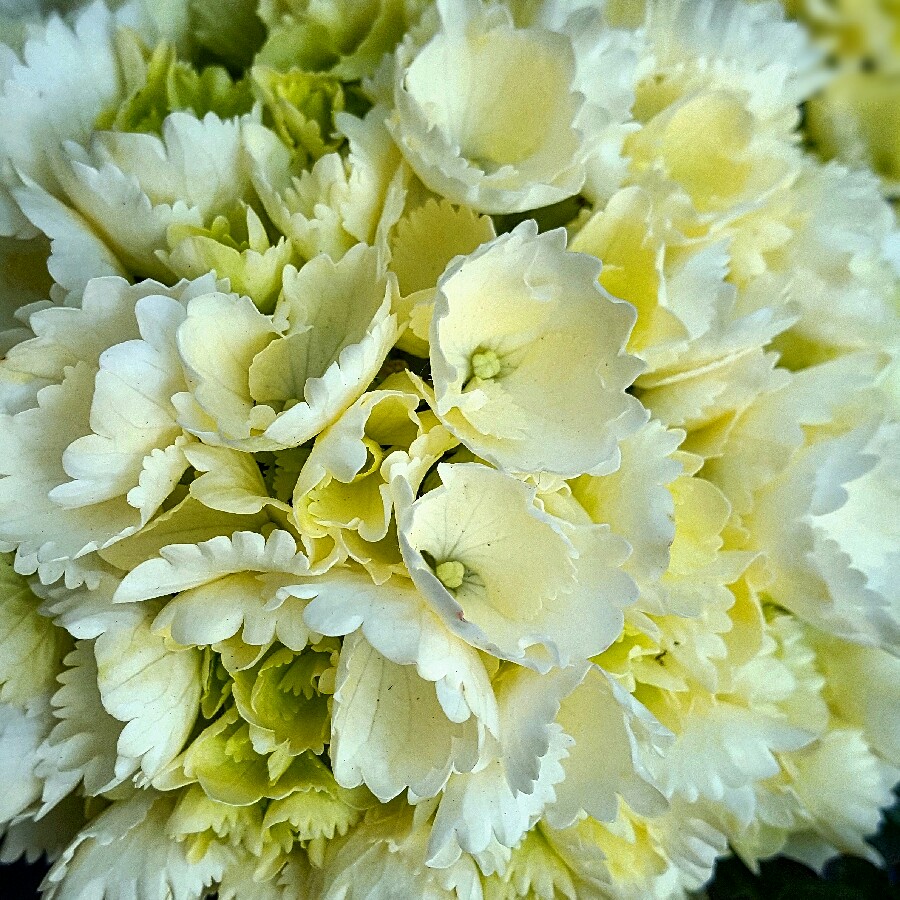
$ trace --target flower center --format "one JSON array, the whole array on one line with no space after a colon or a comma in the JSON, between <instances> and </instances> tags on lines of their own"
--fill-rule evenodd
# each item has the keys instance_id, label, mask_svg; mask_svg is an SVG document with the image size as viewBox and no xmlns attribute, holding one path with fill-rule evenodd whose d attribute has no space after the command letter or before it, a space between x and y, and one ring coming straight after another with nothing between
<instances>
[{"instance_id":1,"label":"flower center","mask_svg":"<svg viewBox=\"0 0 900 900\"><path fill-rule=\"evenodd\" d=\"M471 367L474 376L482 380L491 380L501 372L501 364L500 359L495 351L489 349L477 351L471 356Z\"/></svg>"},{"instance_id":2,"label":"flower center","mask_svg":"<svg viewBox=\"0 0 900 900\"><path fill-rule=\"evenodd\" d=\"M435 574L439 581L449 590L455 590L462 586L464 579L466 570L464 565L458 561L452 560L443 562L436 566L435 570Z\"/></svg>"}]
</instances>

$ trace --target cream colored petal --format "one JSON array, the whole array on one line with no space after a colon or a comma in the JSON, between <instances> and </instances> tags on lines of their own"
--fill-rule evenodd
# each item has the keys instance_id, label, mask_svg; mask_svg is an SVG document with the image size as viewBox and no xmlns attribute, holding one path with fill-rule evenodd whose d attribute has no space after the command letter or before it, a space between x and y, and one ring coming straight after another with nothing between
<instances>
[{"instance_id":1,"label":"cream colored petal","mask_svg":"<svg viewBox=\"0 0 900 900\"><path fill-rule=\"evenodd\" d=\"M345 788L364 784L384 802L396 796L408 787L420 796L433 796L440 791L452 771L470 771L478 759L477 727L474 718L458 725L446 718L431 682L423 681L411 666L399 666L384 658L358 633L344 640L337 678L330 750L335 777Z\"/></svg>"}]
</instances>

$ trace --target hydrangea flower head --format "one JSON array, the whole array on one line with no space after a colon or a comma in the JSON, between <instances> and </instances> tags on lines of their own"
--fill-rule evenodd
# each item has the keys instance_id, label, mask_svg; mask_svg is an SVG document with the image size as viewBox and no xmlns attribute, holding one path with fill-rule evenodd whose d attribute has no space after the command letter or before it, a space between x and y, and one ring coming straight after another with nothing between
<instances>
[{"instance_id":1,"label":"hydrangea flower head","mask_svg":"<svg viewBox=\"0 0 900 900\"><path fill-rule=\"evenodd\" d=\"M839 851L879 859L869 842L900 776L900 561L895 509L900 493L900 235L891 203L890 133L870 134L872 114L889 95L894 40L877 3L753 3L748 0L146 0L71 2L59 13L0 1L0 770L0 860L47 855L46 898L281 900L610 900L682 900L700 890L729 851L750 865L781 852L817 867Z\"/></svg>"}]
</instances>

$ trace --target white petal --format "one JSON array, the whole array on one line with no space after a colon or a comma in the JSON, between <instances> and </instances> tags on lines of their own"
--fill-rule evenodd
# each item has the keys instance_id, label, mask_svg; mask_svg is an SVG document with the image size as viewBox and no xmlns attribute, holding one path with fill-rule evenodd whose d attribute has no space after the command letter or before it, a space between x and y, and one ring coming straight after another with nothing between
<instances>
[{"instance_id":1,"label":"white petal","mask_svg":"<svg viewBox=\"0 0 900 900\"><path fill-rule=\"evenodd\" d=\"M549 748L541 759L537 782L533 783L531 792L524 794L511 789L502 765L498 760L472 773L452 776L442 795L429 842L429 862L433 865L443 865L459 856L460 850L470 853L481 853L495 840L504 847L516 846L554 796L554 786L565 777L560 762L566 755L571 741L557 726L551 728Z\"/></svg>"},{"instance_id":2,"label":"white petal","mask_svg":"<svg viewBox=\"0 0 900 900\"><path fill-rule=\"evenodd\" d=\"M304 576L309 574L308 559L298 551L295 540L286 532L276 530L266 539L260 534L249 532L237 532L230 537L219 536L198 544L175 544L161 548L160 558L147 560L127 575L115 595L115 603L127 603L141 601L176 593L206 584L230 574L246 572L273 572Z\"/></svg>"},{"instance_id":3,"label":"white petal","mask_svg":"<svg viewBox=\"0 0 900 900\"><path fill-rule=\"evenodd\" d=\"M363 573L336 568L310 586L316 593L304 612L304 620L311 630L325 635L345 636L359 629L370 645L390 661L401 666L415 665L419 677L436 684L437 696L446 716L454 722L464 722L473 714L495 735L499 728L496 701L483 664L473 650L449 632L427 606L419 593L404 579L395 578L377 586Z\"/></svg>"},{"instance_id":4,"label":"white petal","mask_svg":"<svg viewBox=\"0 0 900 900\"><path fill-rule=\"evenodd\" d=\"M451 722L444 713L437 698L433 684L420 678L412 666L397 666L377 652L358 632L344 640L336 683L330 751L335 778L343 787L355 787L363 783L385 803L409 787L419 796L433 797L443 787L452 771L470 771L478 759L478 729L474 718L462 723Z\"/></svg>"},{"instance_id":5,"label":"white petal","mask_svg":"<svg viewBox=\"0 0 900 900\"><path fill-rule=\"evenodd\" d=\"M95 646L99 692L105 709L118 720L127 723L119 736L117 747L120 756L136 759L149 780L177 756L192 729L199 710L200 688L200 656L197 650L168 650L162 638L152 633L146 617L117 627L112 627L97 639Z\"/></svg>"},{"instance_id":6,"label":"white petal","mask_svg":"<svg viewBox=\"0 0 900 900\"><path fill-rule=\"evenodd\" d=\"M103 707L97 684L97 666L91 642L80 641L64 661L68 667L58 678L62 686L53 697L54 714L58 720L39 750L37 772L44 781L42 796L44 813L55 805L83 780L85 793L95 796L120 784L137 770L137 760L119 757L115 748L123 727Z\"/></svg>"},{"instance_id":7,"label":"white petal","mask_svg":"<svg viewBox=\"0 0 900 900\"><path fill-rule=\"evenodd\" d=\"M35 771L38 764L38 748L53 726L54 721L48 702L33 704L30 710L0 702L0 774L6 787L0 800L0 823L6 824L25 811L40 799L43 785L42 779Z\"/></svg>"},{"instance_id":8,"label":"white petal","mask_svg":"<svg viewBox=\"0 0 900 900\"><path fill-rule=\"evenodd\" d=\"M199 861L189 860L185 843L173 841L165 827L174 807L174 798L148 790L138 792L129 799L117 801L81 831L50 871L44 883L46 896L51 900L67 897L90 897L141 898L145 900L194 900L221 877L227 855L219 846L212 846Z\"/></svg>"},{"instance_id":9,"label":"white petal","mask_svg":"<svg viewBox=\"0 0 900 900\"><path fill-rule=\"evenodd\" d=\"M641 758L652 753L660 754L672 737L649 712L618 685L616 681L600 669L592 666L585 680L563 702L559 720L562 727L575 741L563 763L566 777L556 790L556 802L547 809L547 820L553 828L564 828L576 821L582 810L599 821L613 821L617 814L619 795L633 808L644 815L655 815L665 810L666 803Z\"/></svg>"},{"instance_id":10,"label":"white petal","mask_svg":"<svg viewBox=\"0 0 900 900\"><path fill-rule=\"evenodd\" d=\"M81 141L88 137L99 114L119 97L123 87L114 45L115 18L102 3L95 3L78 13L72 29L57 16L51 17L44 30L27 43L23 51L24 65L14 67L10 76L3 84L3 92L0 98L0 118L8 124L0 141L0 159L51 190L57 185L52 173L54 156L58 154L62 141L69 139Z\"/></svg>"}]
</instances>

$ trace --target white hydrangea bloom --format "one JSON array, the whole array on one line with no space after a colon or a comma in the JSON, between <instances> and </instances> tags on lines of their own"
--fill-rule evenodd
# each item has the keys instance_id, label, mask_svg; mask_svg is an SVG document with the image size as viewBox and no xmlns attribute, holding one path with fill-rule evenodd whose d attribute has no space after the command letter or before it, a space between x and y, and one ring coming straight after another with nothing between
<instances>
[{"instance_id":1,"label":"white hydrangea bloom","mask_svg":"<svg viewBox=\"0 0 900 900\"><path fill-rule=\"evenodd\" d=\"M463 857L462 851L478 855L488 850L493 842L504 848L517 845L540 817L543 810L554 798L554 786L566 777L560 762L567 754L572 739L557 726L552 729L548 750L540 759L539 775L528 793L520 792L510 787L500 759L492 760L475 771L451 776L441 795L428 847L427 861L431 866L443 868Z\"/></svg>"},{"instance_id":2,"label":"white hydrangea bloom","mask_svg":"<svg viewBox=\"0 0 900 900\"><path fill-rule=\"evenodd\" d=\"M602 476L584 475L569 482L570 493L593 521L609 525L612 531L627 540L633 551L623 567L638 583L644 603L669 565L671 548L676 536L674 515L675 505L669 485L682 473L683 465L675 456L676 449L683 439L683 432L666 430L657 420L650 420L640 429L620 442L621 461L616 471Z\"/></svg>"},{"instance_id":3,"label":"white hydrangea bloom","mask_svg":"<svg viewBox=\"0 0 900 900\"><path fill-rule=\"evenodd\" d=\"M268 537L250 532L236 532L229 537L220 536L198 544L175 544L162 548L159 557L149 559L125 576L115 595L115 603L135 603L169 595L175 595L163 608L152 625L153 630L166 629L177 643L186 646L212 645L232 637L240 631L244 642L256 646L268 645L275 637L287 646L298 651L306 647L309 633L301 618L304 600L316 595L314 578L317 573L289 533L274 529Z\"/></svg>"},{"instance_id":4,"label":"white hydrangea bloom","mask_svg":"<svg viewBox=\"0 0 900 900\"><path fill-rule=\"evenodd\" d=\"M37 751L36 773L42 781L41 813L51 809L81 783L87 796L95 796L111 790L129 779L138 767L138 759L119 755L116 749L123 725L109 714L103 706L97 683L97 664L91 641L79 641L65 660L66 667L58 679L61 686L52 699L54 722L53 727Z\"/></svg>"},{"instance_id":5,"label":"white hydrangea bloom","mask_svg":"<svg viewBox=\"0 0 900 900\"><path fill-rule=\"evenodd\" d=\"M97 683L104 708L115 718L125 723L117 742L119 757L138 759L145 779L151 779L173 760L189 736L197 716L201 690L199 653L194 649L170 650L161 636L151 633L152 608L130 616L123 615L95 641L94 650L97 666Z\"/></svg>"},{"instance_id":6,"label":"white hydrangea bloom","mask_svg":"<svg viewBox=\"0 0 900 900\"><path fill-rule=\"evenodd\" d=\"M248 194L250 186L250 162L243 149L242 128L251 117L223 121L210 112L202 120L184 112L172 112L162 123L162 135L95 130L84 147L72 141L66 143L54 171L61 186L62 198L78 215L82 230L100 236L126 270L139 276L165 280L171 273L156 254L168 250L167 233L171 227L209 225L216 215L240 217L239 202ZM14 192L27 216L33 207L39 210L42 197L39 187L25 187Z\"/></svg>"},{"instance_id":7,"label":"white hydrangea bloom","mask_svg":"<svg viewBox=\"0 0 900 900\"><path fill-rule=\"evenodd\" d=\"M298 270L288 266L284 273L284 289L273 316L264 316L248 298L212 294L189 305L187 317L178 330L178 346L191 390L173 397L183 427L206 442L251 451L280 449L300 445L332 423L362 393L375 376L396 337L396 317L389 311L396 291L396 278L381 273L376 250L358 243L336 263L323 253Z\"/></svg>"},{"instance_id":8,"label":"white hydrangea bloom","mask_svg":"<svg viewBox=\"0 0 900 900\"><path fill-rule=\"evenodd\" d=\"M88 577L96 584L96 561L78 562L79 558L136 532L149 521L180 479L188 464L182 449L188 439L177 422L171 397L186 386L175 343L175 330L191 300L216 288L213 276L168 288L150 281L134 287L119 279L96 279L88 285L80 307L51 307L33 312L29 321L35 337L14 346L0 366L0 394L9 412L3 415L0 493L0 539L17 547L17 571L38 573L47 584L66 574L70 585Z\"/></svg>"},{"instance_id":9,"label":"white hydrangea bloom","mask_svg":"<svg viewBox=\"0 0 900 900\"><path fill-rule=\"evenodd\" d=\"M430 332L430 355L436 411L446 426L477 455L508 471L531 472L549 471L566 476L614 469L618 463L617 442L644 422L644 409L624 392L640 370L640 362L622 351L635 318L632 306L611 299L597 284L600 265L594 258L565 251L565 233L561 230L538 235L535 223L530 220L450 265L439 282Z\"/></svg>"},{"instance_id":10,"label":"white hydrangea bloom","mask_svg":"<svg viewBox=\"0 0 900 900\"><path fill-rule=\"evenodd\" d=\"M33 183L16 189L21 207L26 210L29 221L51 242L51 253L46 267L54 282L50 289L51 299L57 303L76 304L91 279L112 276L127 278L128 272L103 240L91 229L80 215L65 204Z\"/></svg>"},{"instance_id":11,"label":"white hydrangea bloom","mask_svg":"<svg viewBox=\"0 0 900 900\"><path fill-rule=\"evenodd\" d=\"M13 572L12 559L0 556L0 701L23 707L42 698L48 698L56 688L56 677L61 667L62 658L72 646L67 635L39 610L39 601L29 588L27 580Z\"/></svg>"},{"instance_id":12,"label":"white hydrangea bloom","mask_svg":"<svg viewBox=\"0 0 900 900\"><path fill-rule=\"evenodd\" d=\"M305 542L332 538L350 557L363 565L378 584L397 574L407 574L395 538L394 500L391 479L400 466L415 490L423 478L440 457L459 443L430 410L416 411L423 399L409 378L399 373L381 384L379 389L367 391L331 426L319 435L297 478L293 493L294 520Z\"/></svg>"},{"instance_id":13,"label":"white hydrangea bloom","mask_svg":"<svg viewBox=\"0 0 900 900\"><path fill-rule=\"evenodd\" d=\"M776 657L764 652L741 673L744 688L753 680L758 703L775 685L779 707L793 723L818 734L817 739L797 750L777 753L778 771L753 785L754 794L748 807L738 813L731 804L703 803L704 815L726 832L737 852L748 861L783 851L818 868L834 852L850 852L876 860L873 850L859 840L862 835L874 829L878 806L890 801L886 792L898 776L889 734L896 719L897 697L883 685L868 691L846 691L844 685L820 674L834 675L833 659L837 670L862 661L873 664L877 674L887 674L896 660L883 651L848 643L819 633L788 613L768 611L767 631L779 647ZM826 772L837 765L845 769L854 786L849 790L826 782L835 775ZM887 728L872 719L876 710L886 716ZM886 760L873 743L887 750ZM860 676L867 679L871 673L860 668ZM839 791L844 800L838 802L833 795ZM824 812L832 803L836 807L831 813Z\"/></svg>"},{"instance_id":14,"label":"white hydrangea bloom","mask_svg":"<svg viewBox=\"0 0 900 900\"><path fill-rule=\"evenodd\" d=\"M881 859L864 838L877 830L883 808L892 805L893 798L892 788L900 775L900 770L883 762L868 747L862 734L857 729L835 728L807 750L794 755L786 762L791 788L800 803L791 826L795 832L785 850L819 869L835 852L852 853L880 865Z\"/></svg>"},{"instance_id":15,"label":"white hydrangea bloom","mask_svg":"<svg viewBox=\"0 0 900 900\"><path fill-rule=\"evenodd\" d=\"M870 747L883 759L894 766L900 767L900 672L900 659L883 649L851 643L814 631L811 638L817 653L817 661L825 679L824 692L836 716L853 727L861 728Z\"/></svg>"},{"instance_id":16,"label":"white hydrangea bloom","mask_svg":"<svg viewBox=\"0 0 900 900\"><path fill-rule=\"evenodd\" d=\"M626 610L626 625L620 638L596 661L615 675L633 692L642 682L662 691L671 704L676 704L680 692L699 689L702 694L727 689L731 670L721 667L729 652L729 632L739 635L742 660L758 638L760 611L751 599L731 589L756 554L723 549L723 535L729 523L731 509L719 489L699 477L681 476L669 488L675 509L675 534L667 570L657 583L641 581L641 593L636 603ZM673 721L665 717L667 707L655 705L655 693L643 699L670 729ZM737 629L729 614L739 597L744 601L738 607L743 629Z\"/></svg>"},{"instance_id":17,"label":"white hydrangea bloom","mask_svg":"<svg viewBox=\"0 0 900 900\"><path fill-rule=\"evenodd\" d=\"M572 742L554 722L561 701L584 676L585 666L573 666L543 676L516 666L508 667L486 691L492 702L496 693L500 716L492 726L483 708L475 712L495 737L486 736L477 766L471 759L461 768L459 759L451 772L439 751L443 742L429 743L429 754L410 759L405 741L396 742L395 732L422 725L421 703L432 697L425 682L396 665L385 670L386 661L366 642L354 641L344 649L380 667L381 676L348 680L355 691L338 690L335 699L335 774L340 782L352 786L362 780L378 794L388 789L388 798L409 785L420 798L435 793L435 784L443 785L428 850L432 864L446 866L458 860L461 848L473 854L483 852L494 838L507 847L515 844L555 795L551 788L564 777L559 762ZM454 656L441 655L436 637L444 628L424 609L418 614L433 632L427 640L431 651L424 657L426 632L409 627L414 618L411 607L421 603L413 591L405 602L396 587L359 586L374 601L368 609L359 599L359 592L335 593L328 587L311 602L304 616L310 626L327 633L346 632L362 620L363 632L399 664L415 661L420 673L430 681L444 671ZM368 724L374 708L405 709L405 725L374 732L378 719L364 729L358 724L362 715ZM621 691L609 700L623 718L624 755L631 759L627 718L637 715L637 708ZM628 787L630 764L611 774L608 789L643 797L640 778ZM435 685L443 711L455 723L468 716L468 709L447 705L447 676ZM464 683L468 705L472 705L473 668ZM347 759L347 729L355 722L353 752ZM380 685L378 704L363 702ZM338 676L339 685L350 678L355 666L350 660L345 677ZM453 652L461 663L465 658L461 642ZM460 732L455 744L459 753L466 745ZM384 618L389 603L396 607L392 619ZM419 770L428 760L433 767L426 776ZM370 734L365 746L358 744L360 734ZM465 665L482 667L473 659ZM418 778L418 789L408 778ZM645 798L651 804L652 788ZM342 587L338 577L333 588Z\"/></svg>"},{"instance_id":18,"label":"white hydrangea bloom","mask_svg":"<svg viewBox=\"0 0 900 900\"><path fill-rule=\"evenodd\" d=\"M587 659L607 648L620 632L623 621L622 609L636 598L635 584L619 568L627 553L627 545L602 526L589 523L576 525L545 512L535 499L536 489L510 476L478 464L441 464L437 469L443 485L405 507L399 519L400 546L409 571L425 598L451 631L489 653L544 671Z\"/></svg>"},{"instance_id":19,"label":"white hydrangea bloom","mask_svg":"<svg viewBox=\"0 0 900 900\"><path fill-rule=\"evenodd\" d=\"M748 863L782 851L819 866L835 850L864 854L900 765L898 486L898 234L872 174L818 161L799 143L800 108L823 82L823 54L777 4L737 0L224 0L105 0L117 10L66 0L42 21L32 0L20 0L24 18L0 42L0 479L0 637L1 858L56 856L44 892L61 898L315 900L677 900L700 890L729 845ZM16 2L0 0L0 31Z\"/></svg>"},{"instance_id":20,"label":"white hydrangea bloom","mask_svg":"<svg viewBox=\"0 0 900 900\"><path fill-rule=\"evenodd\" d=\"M737 418L719 457L710 464L708 476L723 488L741 518L747 549L765 550L769 582L760 582L776 602L823 630L848 640L895 649L898 641L897 553L893 511L897 489L896 423L884 414L885 400L873 390L881 365L874 354L851 354L796 373L777 390L764 393ZM735 447L741 445L752 464L736 469Z\"/></svg>"},{"instance_id":21,"label":"white hydrangea bloom","mask_svg":"<svg viewBox=\"0 0 900 900\"><path fill-rule=\"evenodd\" d=\"M698 702L696 709L686 713L679 725L678 739L663 759L654 761L653 769L663 790L669 795L676 793L693 803L702 797L729 808L741 822L746 822L752 815L754 801L752 786L754 782L776 775L780 770L778 754L795 750L811 743L814 737L807 731L795 727L774 716L767 717L758 709L724 701L708 703ZM709 766L697 767L698 754L706 754Z\"/></svg>"},{"instance_id":22,"label":"white hydrangea bloom","mask_svg":"<svg viewBox=\"0 0 900 900\"><path fill-rule=\"evenodd\" d=\"M288 504L269 495L268 488L252 455L225 447L217 447L199 443L192 443L184 447L185 455L195 472L195 476L189 487L189 495L208 509L217 510L237 516L254 516L268 508L282 512L290 512ZM195 517L202 515L202 510L194 506Z\"/></svg>"},{"instance_id":23,"label":"white hydrangea bloom","mask_svg":"<svg viewBox=\"0 0 900 900\"><path fill-rule=\"evenodd\" d=\"M865 171L850 171L834 163L824 166L806 165L789 193L781 202L790 201L786 214L772 213L792 233L769 265L773 280L770 289L781 287L799 312L799 320L787 335L786 350L790 354L792 337L800 345L787 357L790 365L817 361L817 348L847 352L881 346L896 351L900 329L900 311L896 301L897 281L900 270L900 242L895 214L881 196L877 179Z\"/></svg>"},{"instance_id":24,"label":"white hydrangea bloom","mask_svg":"<svg viewBox=\"0 0 900 900\"><path fill-rule=\"evenodd\" d=\"M651 816L664 812L667 804L645 762L649 756L662 757L673 736L637 701L623 689L613 677L596 666L592 666L582 682L563 701L559 719L560 727L575 740L562 764L566 777L556 787L555 801L547 809L546 820L552 828L567 828L584 813L600 821L612 821L617 817L619 795L638 813Z\"/></svg>"},{"instance_id":25,"label":"white hydrangea bloom","mask_svg":"<svg viewBox=\"0 0 900 900\"><path fill-rule=\"evenodd\" d=\"M365 541L376 542L385 537L391 519L392 499L388 482L379 475L383 460L392 444L411 444L421 431L421 423L415 409L422 399L414 393L381 389L367 392L348 409L338 421L319 436L298 478L294 492L294 505L303 530L308 532L318 526L323 529L331 527L355 529Z\"/></svg>"},{"instance_id":26,"label":"white hydrangea bloom","mask_svg":"<svg viewBox=\"0 0 900 900\"><path fill-rule=\"evenodd\" d=\"M470 253L497 236L491 217L478 214L468 207L451 205L447 200L430 197L423 203L406 210L390 234L390 268L397 276L401 299L398 311L400 322L409 326L398 340L397 347L416 356L427 357L430 321L432 316L436 285L448 265L458 256Z\"/></svg>"},{"instance_id":27,"label":"white hydrangea bloom","mask_svg":"<svg viewBox=\"0 0 900 900\"><path fill-rule=\"evenodd\" d=\"M271 140L272 132L260 125L245 127L245 143L253 161L253 183L267 213L276 226L308 260L324 252L337 261L357 242L384 248L389 231L403 212L408 171L383 122L384 110L376 106L362 120L343 112L337 115L335 123L348 140L349 150L346 158L337 153L328 153L318 159L311 168L293 175L288 152L279 142Z\"/></svg>"},{"instance_id":28,"label":"white hydrangea bloom","mask_svg":"<svg viewBox=\"0 0 900 900\"><path fill-rule=\"evenodd\" d=\"M900 494L900 460L898 456L898 424L862 425L840 436L814 443L796 455L787 471L758 494L753 515L749 522L754 540L768 548L776 582L769 589L774 599L814 625L844 638L896 649L900 643L900 558L897 547L896 507Z\"/></svg>"},{"instance_id":29,"label":"white hydrangea bloom","mask_svg":"<svg viewBox=\"0 0 900 900\"><path fill-rule=\"evenodd\" d=\"M688 199L694 211L692 217L680 209L678 227L702 233L708 229L720 242L736 218L763 204L790 186L803 164L803 158L791 139L769 132L749 108L746 96L740 91L709 90L690 94L666 106L628 140L626 148L630 156L633 180L646 186L653 193L660 193L660 180L682 200ZM708 304L701 299L694 314L703 314ZM690 305L683 301L683 311L690 315Z\"/></svg>"},{"instance_id":30,"label":"white hydrangea bloom","mask_svg":"<svg viewBox=\"0 0 900 900\"><path fill-rule=\"evenodd\" d=\"M164 118L159 134L95 130L85 147L69 140L54 168L60 185L58 199L30 179L12 192L31 222L53 240L48 267L55 280L53 295L78 296L89 279L111 274L154 278L166 282L216 269L219 278L230 277L233 288L247 291L269 311L281 286L281 269L294 258L292 246L285 237L271 244L263 222L251 205L257 202L251 177L274 177L265 167L288 165L272 146L283 149L274 133L256 124L254 114L223 120L211 112L202 119L178 110ZM249 132L255 145L254 155L248 150Z\"/></svg>"},{"instance_id":31,"label":"white hydrangea bloom","mask_svg":"<svg viewBox=\"0 0 900 900\"><path fill-rule=\"evenodd\" d=\"M637 117L644 119L677 98L701 89L739 90L746 93L753 113L774 127L787 132L796 126L798 104L809 98L826 80L821 65L822 53L812 42L807 32L795 22L786 21L782 5L775 3L746 3L739 0L648 0L646 7L646 49L638 66Z\"/></svg>"},{"instance_id":32,"label":"white hydrangea bloom","mask_svg":"<svg viewBox=\"0 0 900 900\"><path fill-rule=\"evenodd\" d=\"M409 165L430 189L449 199L488 213L516 212L549 205L578 193L585 183L587 158L604 154L597 146L628 117L630 108L629 57L616 42L598 34L597 13L574 17L569 30L565 21L549 28L543 21L518 28L508 7L494 2L486 7L469 0L442 0L437 4L441 19L440 30L421 48L408 43L398 48L395 64L394 111L386 123ZM607 156L615 159L622 135L612 135Z\"/></svg>"},{"instance_id":33,"label":"white hydrangea bloom","mask_svg":"<svg viewBox=\"0 0 900 900\"><path fill-rule=\"evenodd\" d=\"M432 291L449 263L457 256L467 254L496 237L495 227L491 218L477 213L469 207L453 205L445 199L429 197L423 204L406 210L390 234L390 268L397 276L401 296L405 297L425 291Z\"/></svg>"},{"instance_id":34,"label":"white hydrangea bloom","mask_svg":"<svg viewBox=\"0 0 900 900\"><path fill-rule=\"evenodd\" d=\"M578 876L555 852L544 837L541 828L537 827L528 832L518 846L503 859L501 866L486 866L482 858L478 859L484 876L483 883L485 895L490 900L520 900L522 896L552 897L556 900L576 900L586 898L594 900L600 895L581 881Z\"/></svg>"},{"instance_id":35,"label":"white hydrangea bloom","mask_svg":"<svg viewBox=\"0 0 900 900\"><path fill-rule=\"evenodd\" d=\"M589 898L614 898L618 900L668 900L687 896L687 892L699 890L712 874L717 857L727 852L726 836L699 816L693 807L680 800L672 803L666 813L649 819L639 816L622 803L615 823L601 823L589 817L562 831L542 828L542 834L553 849L587 884L578 893Z\"/></svg>"},{"instance_id":36,"label":"white hydrangea bloom","mask_svg":"<svg viewBox=\"0 0 900 900\"><path fill-rule=\"evenodd\" d=\"M514 0L510 5L518 25L543 27L566 35L571 40L576 62L576 84L586 100L581 116L588 154L585 162L586 180L580 194L595 204L601 204L619 187L626 176L628 163L622 142L638 127L632 116L641 52L646 44L642 31L609 26L612 19L608 4L576 0Z\"/></svg>"},{"instance_id":37,"label":"white hydrangea bloom","mask_svg":"<svg viewBox=\"0 0 900 900\"><path fill-rule=\"evenodd\" d=\"M335 841L322 872L321 897L325 900L388 900L399 895L414 900L484 900L479 870L471 857L464 857L447 869L427 867L423 863L428 836L428 829L423 814L409 808L388 806L341 841Z\"/></svg>"},{"instance_id":38,"label":"white hydrangea bloom","mask_svg":"<svg viewBox=\"0 0 900 900\"><path fill-rule=\"evenodd\" d=\"M316 586L316 595L303 612L304 623L312 630L323 635L342 636L359 631L371 647L396 666L414 666L419 677L435 684L436 695L446 717L453 722L463 722L475 716L491 734L497 735L500 726L496 699L484 664L475 651L449 631L408 580L396 578L376 586L363 573L334 568L329 579L320 579Z\"/></svg>"},{"instance_id":39,"label":"white hydrangea bloom","mask_svg":"<svg viewBox=\"0 0 900 900\"><path fill-rule=\"evenodd\" d=\"M600 284L612 294L633 304L639 313L627 347L646 362L648 371L640 376L637 384L688 381L693 370L702 373L728 362L759 349L796 320L796 312L775 292L757 288L740 291L733 281L734 247L748 228L722 226L697 213L683 189L670 180L658 185L659 173L655 173L615 193L606 205L595 211L574 236L570 249L595 255L605 263L600 275ZM674 155L683 155L688 162L699 164L698 157L685 140ZM676 142L683 139L687 126L684 121L671 131ZM707 187L715 180L708 173L697 173L697 182ZM722 172L719 162L709 168ZM650 156L664 153L656 148ZM710 131L708 124L697 131ZM733 218L730 209L724 218Z\"/></svg>"},{"instance_id":40,"label":"white hydrangea bloom","mask_svg":"<svg viewBox=\"0 0 900 900\"><path fill-rule=\"evenodd\" d=\"M477 856L494 847L514 848L556 796L555 788L565 776L561 763L569 753L573 740L556 721L561 702L585 676L586 665L554 670L550 675L539 675L520 666L508 666L498 672L493 682L500 712L500 729L497 739L487 741L478 763L471 772L459 772L450 776L437 804L428 847L428 864L444 868L457 862L464 852Z\"/></svg>"},{"instance_id":41,"label":"white hydrangea bloom","mask_svg":"<svg viewBox=\"0 0 900 900\"><path fill-rule=\"evenodd\" d=\"M19 182L16 172L52 191L59 186L52 168L65 140L83 141L89 136L98 114L122 96L124 85L114 46L116 19L102 2L95 2L80 13L71 28L55 15L23 48L24 63L13 65L11 72L3 83L0 98L0 117L6 124L0 144L0 234L26 237L34 234L34 229L18 208L8 190Z\"/></svg>"},{"instance_id":42,"label":"white hydrangea bloom","mask_svg":"<svg viewBox=\"0 0 900 900\"><path fill-rule=\"evenodd\" d=\"M124 892L154 900L193 900L221 876L228 856L222 847L213 845L198 862L188 858L185 845L171 839L166 826L174 806L173 798L148 789L110 806L79 833L52 868L45 881L45 896L51 900L71 896L128 896Z\"/></svg>"}]
</instances>

